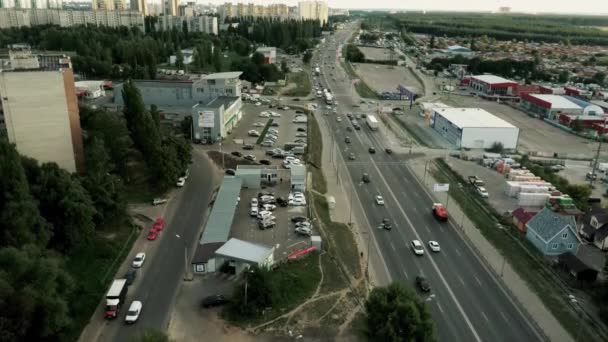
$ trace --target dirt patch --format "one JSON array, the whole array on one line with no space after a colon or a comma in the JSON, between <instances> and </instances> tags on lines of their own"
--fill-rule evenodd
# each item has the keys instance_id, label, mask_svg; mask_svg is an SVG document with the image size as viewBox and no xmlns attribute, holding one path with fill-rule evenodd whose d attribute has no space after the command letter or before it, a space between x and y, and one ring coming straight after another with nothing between
<instances>
[{"instance_id":1,"label":"dirt patch","mask_svg":"<svg viewBox=\"0 0 608 342\"><path fill-rule=\"evenodd\" d=\"M225 169L232 169L236 170L237 165L259 165L259 163L250 161L246 159L236 157L226 153L220 153L219 151L208 151L207 153L209 157L217 166L221 168L223 163ZM224 157L222 161L222 154Z\"/></svg>"}]
</instances>

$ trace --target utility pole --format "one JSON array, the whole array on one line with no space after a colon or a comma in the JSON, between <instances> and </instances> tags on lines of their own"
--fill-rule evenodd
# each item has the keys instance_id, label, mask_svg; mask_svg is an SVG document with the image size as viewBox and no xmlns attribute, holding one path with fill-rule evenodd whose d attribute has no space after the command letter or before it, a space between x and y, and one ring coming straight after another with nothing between
<instances>
[{"instance_id":1,"label":"utility pole","mask_svg":"<svg viewBox=\"0 0 608 342\"><path fill-rule=\"evenodd\" d=\"M599 143L594 162L591 176L589 180L589 183L591 187L593 185L594 177L595 177L599 160L600 152L603 140L603 135L606 128L606 120L604 120L604 124L602 130L602 131L599 135Z\"/></svg>"}]
</instances>

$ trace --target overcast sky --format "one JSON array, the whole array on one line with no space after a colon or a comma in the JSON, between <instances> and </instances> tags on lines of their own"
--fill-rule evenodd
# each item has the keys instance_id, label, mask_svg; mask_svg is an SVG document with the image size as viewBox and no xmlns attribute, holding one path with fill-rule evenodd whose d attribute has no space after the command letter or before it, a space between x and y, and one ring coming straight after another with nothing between
<instances>
[{"instance_id":1,"label":"overcast sky","mask_svg":"<svg viewBox=\"0 0 608 342\"><path fill-rule=\"evenodd\" d=\"M341 8L380 8L403 9L437 10L458 11L495 11L502 6L507 6L511 7L512 11L521 12L530 12L534 13L539 12L566 13L608 14L608 0L491 0L425 0L421 1L393 0L377 0L373 1L365 0L330 0L328 1L330 7ZM257 4L286 3L293 5L297 4L297 0L282 1L270 0L243 1L244 2L252 2ZM242 2L237 0L212 0L213 3L220 4L226 2ZM202 0L198 0L199 4L207 2Z\"/></svg>"}]
</instances>

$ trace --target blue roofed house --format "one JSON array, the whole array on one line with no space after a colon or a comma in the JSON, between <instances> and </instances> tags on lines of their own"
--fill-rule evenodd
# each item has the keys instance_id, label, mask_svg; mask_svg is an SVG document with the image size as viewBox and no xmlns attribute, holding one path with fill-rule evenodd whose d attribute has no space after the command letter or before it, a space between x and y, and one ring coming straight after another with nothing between
<instances>
[{"instance_id":1,"label":"blue roofed house","mask_svg":"<svg viewBox=\"0 0 608 342\"><path fill-rule=\"evenodd\" d=\"M545 255L553 256L563 254L561 253L570 252L575 255L577 251L580 241L576 233L576 222L574 216L560 214L548 208L544 208L526 224L527 228L526 237L537 249Z\"/></svg>"}]
</instances>

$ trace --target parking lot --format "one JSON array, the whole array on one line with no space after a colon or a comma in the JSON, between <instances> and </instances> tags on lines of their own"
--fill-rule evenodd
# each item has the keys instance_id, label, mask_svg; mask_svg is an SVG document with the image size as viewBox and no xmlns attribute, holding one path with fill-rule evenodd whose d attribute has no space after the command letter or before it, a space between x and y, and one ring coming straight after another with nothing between
<instances>
[{"instance_id":1,"label":"parking lot","mask_svg":"<svg viewBox=\"0 0 608 342\"><path fill-rule=\"evenodd\" d=\"M275 107L270 109L268 105L257 106L251 101L246 101L243 105L243 117L228 139L224 142L223 147L224 152L231 153L237 151L244 155L251 154L256 157L256 161L267 160L273 165L281 166L282 159L274 159L266 155L266 151L275 148L284 148L285 144L301 139L304 144L307 138L306 133L307 125L293 123L296 113L294 109L285 110ZM271 111L280 114L280 117L272 117L273 123L277 123L279 126L269 128L278 130L276 143L271 147L263 147L257 144L258 137L249 136L248 131L255 130L262 134L264 127L259 124L266 125L270 118L266 117L260 117L260 112ZM254 145L253 150L244 150L242 146L246 144Z\"/></svg>"},{"instance_id":2,"label":"parking lot","mask_svg":"<svg viewBox=\"0 0 608 342\"><path fill-rule=\"evenodd\" d=\"M276 186L264 189L243 189L240 195L241 199L236 211L231 233L232 237L268 246L275 246L275 252L274 257L276 261L285 260L290 253L309 246L310 240L308 236L299 235L295 233L295 224L291 222L290 218L296 216L306 216L307 206L291 206L283 207L277 204L272 213L275 218L276 225L272 228L262 229L258 226L259 218L250 216L251 200L257 198L260 191L271 192L277 197L287 198L289 194L289 181L284 181Z\"/></svg>"}]
</instances>

